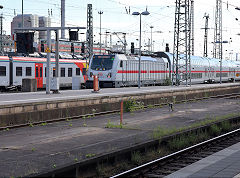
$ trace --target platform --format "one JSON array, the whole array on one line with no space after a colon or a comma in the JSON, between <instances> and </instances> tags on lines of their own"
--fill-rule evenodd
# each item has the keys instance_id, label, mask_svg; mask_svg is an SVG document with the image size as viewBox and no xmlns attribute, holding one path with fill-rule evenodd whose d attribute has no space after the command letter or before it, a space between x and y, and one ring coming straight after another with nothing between
<instances>
[{"instance_id":1,"label":"platform","mask_svg":"<svg viewBox=\"0 0 240 178\"><path fill-rule=\"evenodd\" d=\"M240 176L239 174L240 170L240 143L231 146L214 154L192 164L173 173L168 176L165 177L168 178L202 178L208 177L215 178L233 178L231 177L239 178Z\"/></svg>"},{"instance_id":2,"label":"platform","mask_svg":"<svg viewBox=\"0 0 240 178\"><path fill-rule=\"evenodd\" d=\"M239 93L240 89L240 83L225 83L223 84L208 84L187 86L162 86L135 88L114 88L102 89L97 93L92 93L92 90L87 90L61 91L60 94L46 94L45 92L25 93L0 94L0 127L10 127L12 126L43 122L53 120L59 120L59 118L74 117L78 117L84 115L94 114L93 111L98 113L100 112L119 111L121 101L135 100L144 102L144 106L159 104L158 105L179 102L184 102L191 99L192 100L214 96L218 95L222 95L235 93Z\"/></svg>"},{"instance_id":3,"label":"platform","mask_svg":"<svg viewBox=\"0 0 240 178\"><path fill-rule=\"evenodd\" d=\"M0 93L0 106L13 105L17 104L30 103L48 102L59 101L65 101L75 99L95 98L107 96L109 97L112 96L119 96L134 95L138 94L139 95L149 93L169 92L168 93L176 92L184 90L188 91L202 89L208 89L213 88L240 86L240 83L223 83L221 84L201 84L189 86L159 86L145 87L141 87L139 90L137 87L119 88L107 88L101 89L99 93L91 93L92 89L72 90L62 90L61 89L60 94L47 94L43 91L41 92L19 93Z\"/></svg>"},{"instance_id":4,"label":"platform","mask_svg":"<svg viewBox=\"0 0 240 178\"><path fill-rule=\"evenodd\" d=\"M0 131L0 158L1 162L0 167L0 177L18 177L25 176L27 177L47 172L84 161L107 154L117 152L135 145L151 141L154 130L158 127L169 128L179 128L193 124L207 118L213 118L239 112L240 108L239 99L209 99L195 102L176 104L173 112L169 112L169 108L166 105L161 108L149 109L132 113L124 113L123 122L125 129L105 128L109 122L116 125L119 124L120 114L115 114L75 120L58 122L45 125L31 126L26 127Z\"/></svg>"}]
</instances>

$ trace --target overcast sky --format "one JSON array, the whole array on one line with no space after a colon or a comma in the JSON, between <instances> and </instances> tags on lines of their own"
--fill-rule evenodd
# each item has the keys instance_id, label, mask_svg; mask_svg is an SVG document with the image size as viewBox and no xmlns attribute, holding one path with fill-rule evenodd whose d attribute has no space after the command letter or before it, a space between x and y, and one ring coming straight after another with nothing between
<instances>
[{"instance_id":1,"label":"overcast sky","mask_svg":"<svg viewBox=\"0 0 240 178\"><path fill-rule=\"evenodd\" d=\"M175 0L92 0L66 0L66 26L86 26L87 20L87 4L93 4L94 34L95 35L94 39L97 43L99 40L99 30L100 24L98 11L103 11L102 20L102 34L106 31L115 32L122 32L127 33L127 37L128 47L130 47L130 42L135 42L135 46L138 46L136 41L139 37L139 17L130 15L132 12L137 11L142 12L147 8L151 15L142 17L142 41L143 45L148 42L148 39L151 38L151 33L150 26L154 26L153 30L154 50L157 51L164 50L166 42L170 44L170 49L172 52L173 40ZM233 42L224 45L224 56L235 58L237 52L240 52L240 36L236 34L240 33L240 11L235 10L235 7L239 4L239 0L228 0L228 7L227 5L227 1L223 1L223 40L230 41L230 37ZM204 30L200 29L204 27L204 21L203 17L205 13L208 13L210 17L209 24L209 54L212 50L211 42L213 41L214 15L216 0L195 0L195 25L194 29L195 33L195 55L202 55L203 51L203 42ZM52 21L52 26L60 26L60 14L61 0L24 0L24 14L36 14L40 16L48 16L48 11L52 11L52 15L50 14ZM3 14L4 18L4 22L3 27L7 34L10 34L10 23L15 14L21 14L21 6L22 0L0 0L0 5L4 5L4 8L0 10ZM118 41L117 37L113 37L114 44ZM103 41L101 42L105 42L105 37L102 37ZM128 11L130 6L130 14L126 12ZM83 39L85 35L81 35L81 39ZM234 55L229 55L230 51ZM236 20L238 17L239 21Z\"/></svg>"}]
</instances>

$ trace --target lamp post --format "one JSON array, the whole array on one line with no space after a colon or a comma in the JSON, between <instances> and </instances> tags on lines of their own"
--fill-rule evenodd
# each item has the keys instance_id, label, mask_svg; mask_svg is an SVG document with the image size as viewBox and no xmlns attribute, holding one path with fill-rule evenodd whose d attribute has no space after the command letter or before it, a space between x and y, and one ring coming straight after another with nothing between
<instances>
[{"instance_id":1,"label":"lamp post","mask_svg":"<svg viewBox=\"0 0 240 178\"><path fill-rule=\"evenodd\" d=\"M98 14L100 14L100 53L101 55L101 50L102 46L101 41L101 16L103 13L103 11L99 11Z\"/></svg>"},{"instance_id":2,"label":"lamp post","mask_svg":"<svg viewBox=\"0 0 240 178\"><path fill-rule=\"evenodd\" d=\"M136 15L137 17L139 14L140 18L140 30L139 45L139 64L138 79L138 89L140 89L141 85L141 16L143 15L147 15L151 14L147 11L147 8L146 11L145 11L141 13L137 12L133 12L132 15Z\"/></svg>"}]
</instances>

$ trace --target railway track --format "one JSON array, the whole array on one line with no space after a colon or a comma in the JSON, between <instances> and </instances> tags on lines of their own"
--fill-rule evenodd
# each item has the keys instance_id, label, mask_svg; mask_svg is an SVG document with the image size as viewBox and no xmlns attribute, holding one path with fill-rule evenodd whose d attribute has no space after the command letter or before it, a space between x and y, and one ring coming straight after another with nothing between
<instances>
[{"instance_id":1,"label":"railway track","mask_svg":"<svg viewBox=\"0 0 240 178\"><path fill-rule=\"evenodd\" d=\"M42 121L30 123L15 125L3 127L0 127L0 130L10 129L22 127L29 126L29 124L34 125L39 125L44 123L50 123L62 121L69 120L77 119L86 117L95 116L105 115L108 114L112 114L120 112L120 107L119 110L108 111L96 113L83 115L74 116L70 117L62 118L55 119ZM234 98L240 97L240 93L234 93L230 94L220 95L207 97L199 98L184 100L183 100L180 102L176 102L176 104L179 103L186 102L190 102L198 100L210 99L227 98L231 99ZM170 103L163 103L159 104L155 104L154 106L164 105L168 105ZM144 107L147 108L147 106Z\"/></svg>"},{"instance_id":2,"label":"railway track","mask_svg":"<svg viewBox=\"0 0 240 178\"><path fill-rule=\"evenodd\" d=\"M239 142L240 142L240 128L235 130L227 133L208 140L190 147L184 149L163 157L147 163L132 169L116 175L111 177L113 178L122 177L163 177L168 175L178 170L202 159L213 154L230 146Z\"/></svg>"}]
</instances>

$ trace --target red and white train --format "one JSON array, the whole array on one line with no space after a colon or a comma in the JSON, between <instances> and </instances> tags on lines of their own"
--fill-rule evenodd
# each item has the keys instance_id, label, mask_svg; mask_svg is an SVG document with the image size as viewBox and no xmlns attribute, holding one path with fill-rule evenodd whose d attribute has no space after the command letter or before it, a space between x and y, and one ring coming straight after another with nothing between
<instances>
[{"instance_id":1,"label":"red and white train","mask_svg":"<svg viewBox=\"0 0 240 178\"><path fill-rule=\"evenodd\" d=\"M90 61L88 70L87 74L88 76L87 87L92 87L93 80L93 76L98 75L100 87L113 87L132 86L136 86L138 83L138 72L139 64L138 57L128 56L121 54L115 54L113 55L94 55ZM161 52L155 53L156 57L144 56L141 57L141 85L162 85L171 80L171 76L173 56L171 53ZM191 83L211 83L220 81L220 63L219 59L199 57L195 56L191 56ZM240 62L238 61L222 60L222 81L231 81L240 80ZM183 73L179 75L179 80L182 80L184 77L184 70ZM179 63L180 65L184 65L186 61L180 60Z\"/></svg>"},{"instance_id":2,"label":"red and white train","mask_svg":"<svg viewBox=\"0 0 240 178\"><path fill-rule=\"evenodd\" d=\"M22 84L22 79L27 78L33 78L37 79L37 88L45 88L46 84L46 58L42 58L20 57L16 57L0 56L0 86L1 90L6 90L14 86L15 87L21 88ZM68 87L72 86L72 77L78 77L80 82L85 85L86 80L86 76L83 75L83 71L86 69L87 65L85 60L79 60L59 59L60 73L60 87ZM51 70L50 77L55 77L55 59L51 59Z\"/></svg>"}]
</instances>

